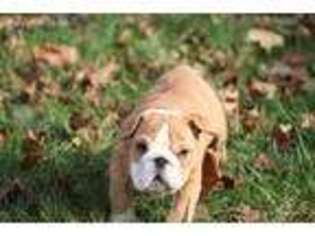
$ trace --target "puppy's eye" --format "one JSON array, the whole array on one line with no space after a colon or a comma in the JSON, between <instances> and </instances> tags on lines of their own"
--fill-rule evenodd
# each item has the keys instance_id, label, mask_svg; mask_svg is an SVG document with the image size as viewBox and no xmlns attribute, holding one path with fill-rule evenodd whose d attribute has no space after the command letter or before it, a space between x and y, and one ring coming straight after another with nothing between
<instances>
[{"instance_id":1,"label":"puppy's eye","mask_svg":"<svg viewBox=\"0 0 315 236\"><path fill-rule=\"evenodd\" d=\"M187 157L189 153L189 149L182 149L182 150L178 152L178 156L183 157Z\"/></svg>"},{"instance_id":2,"label":"puppy's eye","mask_svg":"<svg viewBox=\"0 0 315 236\"><path fill-rule=\"evenodd\" d=\"M139 153L142 154L146 152L148 148L146 143L144 142L139 142L136 144L136 148Z\"/></svg>"}]
</instances>

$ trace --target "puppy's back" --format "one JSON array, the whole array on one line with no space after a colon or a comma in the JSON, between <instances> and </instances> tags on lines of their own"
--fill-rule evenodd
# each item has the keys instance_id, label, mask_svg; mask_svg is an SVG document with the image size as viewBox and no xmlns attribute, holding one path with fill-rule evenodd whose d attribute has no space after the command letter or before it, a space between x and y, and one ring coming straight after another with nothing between
<instances>
[{"instance_id":1,"label":"puppy's back","mask_svg":"<svg viewBox=\"0 0 315 236\"><path fill-rule=\"evenodd\" d=\"M213 131L218 133L224 141L227 136L227 126L225 114L222 102L221 101L214 88L206 81L202 78L199 72L186 65L181 65L172 70L164 75L158 82L156 89L152 91L152 98L161 96L157 100L164 100L163 103L172 106L187 110L187 112L194 112L203 116L207 121Z\"/></svg>"}]
</instances>

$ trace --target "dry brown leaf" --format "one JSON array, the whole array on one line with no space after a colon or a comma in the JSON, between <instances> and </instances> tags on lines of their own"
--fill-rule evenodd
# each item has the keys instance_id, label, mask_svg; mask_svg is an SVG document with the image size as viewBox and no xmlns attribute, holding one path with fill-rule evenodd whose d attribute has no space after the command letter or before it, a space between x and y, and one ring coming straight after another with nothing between
<instances>
[{"instance_id":1,"label":"dry brown leaf","mask_svg":"<svg viewBox=\"0 0 315 236\"><path fill-rule=\"evenodd\" d=\"M70 128L74 131L74 135L72 138L71 142L74 146L79 147L83 147L87 144L89 144L99 139L100 138L100 134L98 129L97 128L93 123L92 119L86 115L83 114L79 112L73 112L70 117L69 120L69 124Z\"/></svg>"},{"instance_id":2,"label":"dry brown leaf","mask_svg":"<svg viewBox=\"0 0 315 236\"><path fill-rule=\"evenodd\" d=\"M34 56L35 60L39 62L43 62L55 67L63 67L77 62L79 58L79 54L76 48L70 46L64 45L59 45L48 43L34 49Z\"/></svg>"},{"instance_id":3,"label":"dry brown leaf","mask_svg":"<svg viewBox=\"0 0 315 236\"><path fill-rule=\"evenodd\" d=\"M113 61L112 61L107 64L107 65L102 68L100 72L101 72L101 78L102 84L103 86L108 85L106 84L112 80L110 79L113 79L115 73L118 71L119 67L117 63Z\"/></svg>"},{"instance_id":4,"label":"dry brown leaf","mask_svg":"<svg viewBox=\"0 0 315 236\"><path fill-rule=\"evenodd\" d=\"M76 131L80 129L88 126L91 121L91 119L78 112L73 112L70 117L69 121L69 125L72 130Z\"/></svg>"},{"instance_id":5,"label":"dry brown leaf","mask_svg":"<svg viewBox=\"0 0 315 236\"><path fill-rule=\"evenodd\" d=\"M305 56L300 53L295 52L291 52L284 55L280 61L275 63L274 64L269 71L268 76L268 80L273 83L277 85L282 94L287 96L300 91L308 80L309 76L306 66L305 62L306 60Z\"/></svg>"},{"instance_id":6,"label":"dry brown leaf","mask_svg":"<svg viewBox=\"0 0 315 236\"><path fill-rule=\"evenodd\" d=\"M16 74L22 78L25 83L31 83L29 82L39 81L42 74L42 72L38 66L34 64L30 64L28 65L21 67L23 68L18 68L15 70Z\"/></svg>"},{"instance_id":7,"label":"dry brown leaf","mask_svg":"<svg viewBox=\"0 0 315 236\"><path fill-rule=\"evenodd\" d=\"M92 87L88 88L87 89L85 93L85 96L89 102L95 106L96 106L96 107L101 105L101 94L99 89L91 88Z\"/></svg>"},{"instance_id":8,"label":"dry brown leaf","mask_svg":"<svg viewBox=\"0 0 315 236\"><path fill-rule=\"evenodd\" d=\"M132 38L132 30L130 29L126 29L122 31L119 35L117 39L117 43L122 46L127 46L130 42Z\"/></svg>"},{"instance_id":9,"label":"dry brown leaf","mask_svg":"<svg viewBox=\"0 0 315 236\"><path fill-rule=\"evenodd\" d=\"M37 93L37 81L31 81L33 82L26 83L22 91L22 93L23 93L27 96L29 100L32 100L33 97L34 99Z\"/></svg>"},{"instance_id":10,"label":"dry brown leaf","mask_svg":"<svg viewBox=\"0 0 315 236\"><path fill-rule=\"evenodd\" d=\"M132 112L133 106L131 104L124 102L126 103L121 103L123 102L119 103L116 109L117 109L118 115L118 125L120 125L125 118Z\"/></svg>"},{"instance_id":11,"label":"dry brown leaf","mask_svg":"<svg viewBox=\"0 0 315 236\"><path fill-rule=\"evenodd\" d=\"M283 36L272 31L266 29L260 28L252 28L247 34L247 40L250 42L258 43L260 47L266 50L266 51L270 51L271 49L275 47L279 47L283 46L284 42L284 40Z\"/></svg>"},{"instance_id":12,"label":"dry brown leaf","mask_svg":"<svg viewBox=\"0 0 315 236\"><path fill-rule=\"evenodd\" d=\"M304 66L307 60L307 59L304 54L303 54L299 52L291 52L284 54L284 55L281 60L284 63L288 65L293 67L297 67Z\"/></svg>"},{"instance_id":13,"label":"dry brown leaf","mask_svg":"<svg viewBox=\"0 0 315 236\"><path fill-rule=\"evenodd\" d=\"M219 69L223 69L227 67L229 63L229 56L227 54L220 50L211 51L211 59L213 60L212 63L214 66L215 67ZM210 58L209 59L210 61Z\"/></svg>"},{"instance_id":14,"label":"dry brown leaf","mask_svg":"<svg viewBox=\"0 0 315 236\"><path fill-rule=\"evenodd\" d=\"M261 120L261 115L257 107L253 106L255 107L253 107L249 109L243 109L241 113L241 122L245 131L250 132L256 129L261 126L262 118Z\"/></svg>"},{"instance_id":15,"label":"dry brown leaf","mask_svg":"<svg viewBox=\"0 0 315 236\"><path fill-rule=\"evenodd\" d=\"M55 81L50 81L52 82L47 83L44 87L43 91L47 96L54 97L58 97L61 93L61 87L59 83Z\"/></svg>"},{"instance_id":16,"label":"dry brown leaf","mask_svg":"<svg viewBox=\"0 0 315 236\"><path fill-rule=\"evenodd\" d=\"M155 29L151 21L151 18L143 18L145 19L141 19L138 26L139 27L139 31L146 37L149 37L153 35L155 31Z\"/></svg>"},{"instance_id":17,"label":"dry brown leaf","mask_svg":"<svg viewBox=\"0 0 315 236\"><path fill-rule=\"evenodd\" d=\"M96 67L90 66L88 66L83 69L79 71L76 74L73 78L72 77L74 83L81 83L83 87L83 88L90 87L98 87L100 83L99 80L99 72Z\"/></svg>"},{"instance_id":18,"label":"dry brown leaf","mask_svg":"<svg viewBox=\"0 0 315 236\"><path fill-rule=\"evenodd\" d=\"M238 123L239 115L239 91L237 87L237 76L229 73L226 78L222 88L220 89L219 93L223 102L224 107L227 115L231 120L236 120Z\"/></svg>"},{"instance_id":19,"label":"dry brown leaf","mask_svg":"<svg viewBox=\"0 0 315 236\"><path fill-rule=\"evenodd\" d=\"M35 27L43 26L43 25L51 23L52 21L51 17L46 15L38 15L34 16L24 15L11 15L9 16L0 16L0 30L4 29L9 31L15 29L21 28L25 29L29 29Z\"/></svg>"},{"instance_id":20,"label":"dry brown leaf","mask_svg":"<svg viewBox=\"0 0 315 236\"><path fill-rule=\"evenodd\" d=\"M224 189L234 189L244 184L244 178L241 176L232 177L232 176L223 175L221 178L214 187L213 190L214 191Z\"/></svg>"},{"instance_id":21,"label":"dry brown leaf","mask_svg":"<svg viewBox=\"0 0 315 236\"><path fill-rule=\"evenodd\" d=\"M111 61L107 65L100 69L98 69L92 66L89 66L85 68L81 71L74 77L74 81L81 84L84 90L85 96L93 105L98 106L101 104L101 89L106 87L106 86L114 77L115 72L118 70L118 66L115 62Z\"/></svg>"},{"instance_id":22,"label":"dry brown leaf","mask_svg":"<svg viewBox=\"0 0 315 236\"><path fill-rule=\"evenodd\" d=\"M5 204L9 204L15 201L20 198L27 202L32 202L33 200L33 195L25 186L20 180L20 179L17 178L12 181L6 186L2 188L2 189L0 192L0 205Z\"/></svg>"},{"instance_id":23,"label":"dry brown leaf","mask_svg":"<svg viewBox=\"0 0 315 236\"><path fill-rule=\"evenodd\" d=\"M309 112L311 113L306 113L302 114L301 128L308 129L308 128L315 129L315 112Z\"/></svg>"},{"instance_id":24,"label":"dry brown leaf","mask_svg":"<svg viewBox=\"0 0 315 236\"><path fill-rule=\"evenodd\" d=\"M252 97L265 97L269 99L271 99L275 96L277 89L276 85L270 82L266 82L257 80L252 80L247 84L247 88L249 93Z\"/></svg>"},{"instance_id":25,"label":"dry brown leaf","mask_svg":"<svg viewBox=\"0 0 315 236\"><path fill-rule=\"evenodd\" d=\"M57 187L59 191L66 193L70 192L72 190L72 186L71 183L70 178L69 176L62 173L59 173L55 175L57 176L55 182L56 180L56 187Z\"/></svg>"},{"instance_id":26,"label":"dry brown leaf","mask_svg":"<svg viewBox=\"0 0 315 236\"><path fill-rule=\"evenodd\" d=\"M69 125L74 132L74 137L73 135L71 143L77 147L87 147L91 146L92 143L95 151L95 147L94 143L100 140L103 135L101 128L95 125L95 124L91 118L83 114L78 112L73 112L69 120Z\"/></svg>"},{"instance_id":27,"label":"dry brown leaf","mask_svg":"<svg viewBox=\"0 0 315 236\"><path fill-rule=\"evenodd\" d=\"M7 140L8 136L7 131L3 129L1 129L0 132L0 144L5 142Z\"/></svg>"},{"instance_id":28,"label":"dry brown leaf","mask_svg":"<svg viewBox=\"0 0 315 236\"><path fill-rule=\"evenodd\" d=\"M78 133L78 135L81 139L83 141L86 143L93 143L99 140L102 136L102 129L97 126L93 124L90 125L90 126L79 130Z\"/></svg>"},{"instance_id":29,"label":"dry brown leaf","mask_svg":"<svg viewBox=\"0 0 315 236\"><path fill-rule=\"evenodd\" d=\"M245 206L240 207L239 211L240 213L241 221L244 222L257 222L261 221L261 212L259 210L251 208L251 207L247 205L243 205Z\"/></svg>"},{"instance_id":30,"label":"dry brown leaf","mask_svg":"<svg viewBox=\"0 0 315 236\"><path fill-rule=\"evenodd\" d=\"M261 153L255 158L254 163L254 167L261 170L269 170L274 168L274 164L273 162L270 158L266 153Z\"/></svg>"},{"instance_id":31,"label":"dry brown leaf","mask_svg":"<svg viewBox=\"0 0 315 236\"><path fill-rule=\"evenodd\" d=\"M43 142L45 138L45 134L44 133L32 130L29 130L26 135L26 136L23 141L23 159L22 157L21 167L24 169L31 169L44 159L44 155L42 143Z\"/></svg>"},{"instance_id":32,"label":"dry brown leaf","mask_svg":"<svg viewBox=\"0 0 315 236\"><path fill-rule=\"evenodd\" d=\"M116 124L120 122L119 114L115 111L109 111L106 116L105 119L105 123L109 126L114 126L112 125Z\"/></svg>"},{"instance_id":33,"label":"dry brown leaf","mask_svg":"<svg viewBox=\"0 0 315 236\"><path fill-rule=\"evenodd\" d=\"M19 98L21 102L26 103L36 101L39 97L39 93L38 93L41 87L42 83L40 79L41 77L41 72L39 68L35 65L31 64L21 69L19 68L15 70L16 74L22 78L23 82L21 85L21 89Z\"/></svg>"},{"instance_id":34,"label":"dry brown leaf","mask_svg":"<svg viewBox=\"0 0 315 236\"><path fill-rule=\"evenodd\" d=\"M288 151L293 144L295 139L294 133L292 125L288 124L279 124L279 126L274 128L272 138L273 136L273 139L278 148L282 151Z\"/></svg>"}]
</instances>

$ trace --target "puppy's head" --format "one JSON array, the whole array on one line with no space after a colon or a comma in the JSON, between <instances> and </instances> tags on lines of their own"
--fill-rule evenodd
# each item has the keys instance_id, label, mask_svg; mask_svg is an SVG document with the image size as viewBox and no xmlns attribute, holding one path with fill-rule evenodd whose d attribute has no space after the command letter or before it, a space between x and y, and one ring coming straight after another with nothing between
<instances>
[{"instance_id":1,"label":"puppy's head","mask_svg":"<svg viewBox=\"0 0 315 236\"><path fill-rule=\"evenodd\" d=\"M135 118L124 134L124 138L130 139L129 157L131 157L129 169L132 182L136 190L146 192L173 193L179 190L186 182L193 164L196 163L196 155L197 147L202 130L198 121L185 116L180 113L170 113L162 111L151 111L144 112Z\"/></svg>"}]
</instances>

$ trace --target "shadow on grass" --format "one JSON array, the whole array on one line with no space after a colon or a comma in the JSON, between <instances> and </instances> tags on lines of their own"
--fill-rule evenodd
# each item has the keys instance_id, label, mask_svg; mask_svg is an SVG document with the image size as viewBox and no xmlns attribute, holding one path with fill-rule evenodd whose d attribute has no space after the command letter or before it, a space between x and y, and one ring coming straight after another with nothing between
<instances>
[{"instance_id":1,"label":"shadow on grass","mask_svg":"<svg viewBox=\"0 0 315 236\"><path fill-rule=\"evenodd\" d=\"M100 222L107 221L109 210L108 186L107 164L111 151L107 149L96 154L87 153L83 154L78 151L65 152L62 157L57 157L45 160L30 170L21 170L20 159L1 154L0 161L0 165L9 168L3 168L0 177L1 194L0 199L0 222L64 222ZM18 186L13 185L18 181Z\"/></svg>"}]
</instances>

